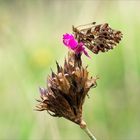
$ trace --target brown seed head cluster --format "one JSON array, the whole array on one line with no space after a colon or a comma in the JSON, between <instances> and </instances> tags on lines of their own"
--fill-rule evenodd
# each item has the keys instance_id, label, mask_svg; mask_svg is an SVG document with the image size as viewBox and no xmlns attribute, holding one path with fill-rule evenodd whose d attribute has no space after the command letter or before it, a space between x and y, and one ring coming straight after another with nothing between
<instances>
[{"instance_id":1,"label":"brown seed head cluster","mask_svg":"<svg viewBox=\"0 0 140 140\"><path fill-rule=\"evenodd\" d=\"M73 26L73 32L75 36L76 40L77 38L78 42L80 42L84 43L85 46L94 53L97 54L100 52L107 52L109 50L114 48L120 41L122 37L122 35L121 31L117 31L109 27L109 25L107 23L98 25L94 25L97 23L93 22L93 23L80 26L76 27Z\"/></svg>"},{"instance_id":2,"label":"brown seed head cluster","mask_svg":"<svg viewBox=\"0 0 140 140\"><path fill-rule=\"evenodd\" d=\"M52 72L50 76L48 76L47 84L47 88L40 88L40 92L41 98L40 100L36 100L40 103L36 106L36 110L41 111L46 110L51 115L57 117L63 117L81 126L81 128L84 128L86 124L85 123L82 118L82 107L86 96L91 87L96 87L96 83L97 77L93 78L89 76L87 69L87 67L83 67L82 65L81 56L81 52L79 53L74 52L74 48L73 51L69 51L68 54L68 58L64 60L64 65L62 68L56 61L57 67L57 71L55 74L52 70ZM113 29L111 29L107 23L98 25L95 25L95 21L94 23L82 26L74 27L73 25L73 30L74 36L78 43L82 43L90 50L94 53L97 54L100 52L105 52L109 50L114 48L120 41L122 37L122 33ZM70 44L71 38L67 38Z\"/></svg>"},{"instance_id":3,"label":"brown seed head cluster","mask_svg":"<svg viewBox=\"0 0 140 140\"><path fill-rule=\"evenodd\" d=\"M78 55L71 51L69 51L68 55L68 59L66 59L65 58L64 67L59 66L58 62L57 64L57 73L52 72L51 76L48 77L47 86L47 88L40 88L41 98L42 99L37 101L40 103L36 106L38 111L40 111L47 110L50 115L58 117L63 117L67 119L72 121L81 126L83 122L82 119L82 106L84 102L85 98L88 93L89 89L92 87L96 87L96 82L97 78L93 78L88 75L87 67L84 68L82 65L81 58L81 54Z\"/></svg>"}]
</instances>

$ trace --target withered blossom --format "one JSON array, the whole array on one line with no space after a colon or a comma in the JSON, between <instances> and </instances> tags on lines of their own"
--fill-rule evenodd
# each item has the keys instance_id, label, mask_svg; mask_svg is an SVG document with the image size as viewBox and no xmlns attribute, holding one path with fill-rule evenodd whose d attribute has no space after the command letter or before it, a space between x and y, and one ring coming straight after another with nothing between
<instances>
[{"instance_id":1,"label":"withered blossom","mask_svg":"<svg viewBox=\"0 0 140 140\"><path fill-rule=\"evenodd\" d=\"M40 102L37 106L37 110L40 111L46 110L51 115L57 117L63 117L81 126L81 128L83 124L82 117L82 106L84 102L85 98L88 93L89 89L92 87L96 87L96 83L97 77L93 78L89 76L87 69L87 67L83 67L82 64L81 58L81 54L78 55L71 51L69 51L68 55L68 59L65 59L64 67L59 66L59 65L56 61L57 67L57 73L52 72L52 74L48 77L47 84L47 88L40 88L40 89L41 100L37 100Z\"/></svg>"},{"instance_id":2,"label":"withered blossom","mask_svg":"<svg viewBox=\"0 0 140 140\"><path fill-rule=\"evenodd\" d=\"M121 31L119 31L115 30L110 27L109 27L108 23L96 25L96 24L94 21L93 23L76 27L73 26L73 32L76 40L77 38L78 42L82 42L84 45L85 46L94 53L97 54L100 52L107 52L109 50L114 48L120 41L122 37L122 35Z\"/></svg>"},{"instance_id":3,"label":"withered blossom","mask_svg":"<svg viewBox=\"0 0 140 140\"><path fill-rule=\"evenodd\" d=\"M40 95L41 99L36 101L40 103L36 106L36 110L41 111L42 111L46 110L51 116L58 117L63 117L79 125L87 134L91 139L92 140L96 140L96 139L92 134L87 127L85 122L83 121L82 114L82 107L84 103L86 95L88 95L88 91L93 87L97 87L96 79L97 81L98 77L90 77L87 68L82 65L82 62L81 57L82 53L89 57L89 56L85 48L86 47L94 53L97 54L100 52L106 52L109 50L114 48L120 41L122 37L122 33L111 28L109 26L107 23L98 25L95 25L95 22L91 24L88 24L89 27L85 26L79 26L75 28L73 25L73 33L74 35L68 33L63 35L63 44L69 48L68 57L64 62L64 66L63 67L58 64L58 62L56 62L57 67L57 71L56 73L52 71L51 75L48 76L46 88L40 88Z\"/></svg>"}]
</instances>

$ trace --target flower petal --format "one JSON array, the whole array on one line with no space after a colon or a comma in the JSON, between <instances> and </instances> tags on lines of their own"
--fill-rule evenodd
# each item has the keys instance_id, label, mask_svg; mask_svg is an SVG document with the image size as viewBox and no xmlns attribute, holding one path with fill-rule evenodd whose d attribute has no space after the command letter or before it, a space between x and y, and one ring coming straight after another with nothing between
<instances>
[{"instance_id":1,"label":"flower petal","mask_svg":"<svg viewBox=\"0 0 140 140\"><path fill-rule=\"evenodd\" d=\"M63 41L64 45L68 47L73 50L76 49L76 48L78 44L77 40L76 40L72 34L69 34L67 33L63 35Z\"/></svg>"},{"instance_id":2,"label":"flower petal","mask_svg":"<svg viewBox=\"0 0 140 140\"><path fill-rule=\"evenodd\" d=\"M83 53L88 57L91 58L86 50L84 49Z\"/></svg>"},{"instance_id":3,"label":"flower petal","mask_svg":"<svg viewBox=\"0 0 140 140\"><path fill-rule=\"evenodd\" d=\"M73 50L76 54L83 53L88 57L90 58L90 57L85 49L84 44L82 42L78 43L78 42L74 37L72 34L69 34L67 33L63 35L63 41L64 45L68 47L69 49Z\"/></svg>"}]
</instances>

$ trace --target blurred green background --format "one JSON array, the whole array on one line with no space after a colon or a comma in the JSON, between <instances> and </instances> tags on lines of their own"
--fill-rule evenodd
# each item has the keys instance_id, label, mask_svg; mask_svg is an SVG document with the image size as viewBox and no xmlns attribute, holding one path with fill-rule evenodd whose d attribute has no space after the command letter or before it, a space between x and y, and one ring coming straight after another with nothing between
<instances>
[{"instance_id":1,"label":"blurred green background","mask_svg":"<svg viewBox=\"0 0 140 140\"><path fill-rule=\"evenodd\" d=\"M56 70L55 62L56 60L61 64L63 64L64 58L67 54L67 50L62 43L62 34L72 32L71 26L88 23L95 20L98 24L108 22L112 28L120 30L123 32L123 38L120 44L114 50L107 53L96 55L89 52L92 57L91 60L84 56L83 57L83 63L88 64L90 73L93 76L97 75L100 77L97 88L91 90L89 99L87 98L85 103L83 116L91 130L97 138L99 140L140 140L140 65L140 0L116 0L112 1L100 0L70 0L62 1L56 0L52 1L42 0L0 0L0 140L88 140L88 138L84 132L76 125L62 118L53 118L45 112L38 112L34 111L36 103L35 99L39 98L38 86L46 87L46 80L47 76L50 72L50 68Z\"/></svg>"}]
</instances>

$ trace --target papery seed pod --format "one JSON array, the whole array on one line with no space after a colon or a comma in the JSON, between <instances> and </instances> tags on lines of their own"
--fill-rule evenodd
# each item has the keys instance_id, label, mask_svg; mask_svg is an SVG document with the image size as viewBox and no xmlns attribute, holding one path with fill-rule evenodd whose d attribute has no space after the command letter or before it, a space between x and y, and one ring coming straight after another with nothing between
<instances>
[{"instance_id":1,"label":"papery seed pod","mask_svg":"<svg viewBox=\"0 0 140 140\"><path fill-rule=\"evenodd\" d=\"M82 121L82 106L84 102L85 98L88 93L89 89L96 86L96 82L97 78L93 78L88 75L87 67L83 68L81 60L81 55L78 55L71 51L69 51L68 55L68 59L65 59L64 66L65 67L61 67L56 61L57 67L57 71L56 75L52 70L52 75L48 77L47 84L47 88L40 88L41 98L41 100L37 100L40 102L37 106L37 110L40 111L47 110L50 115L59 117L63 117L76 123L80 125L81 125Z\"/></svg>"}]
</instances>

